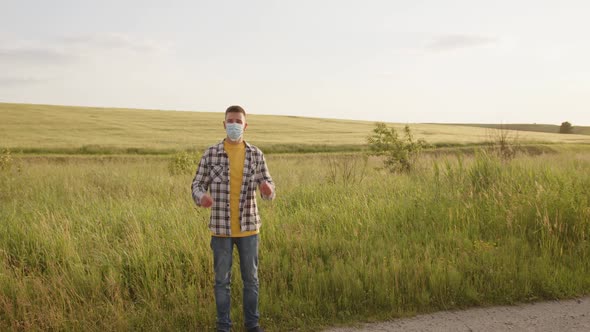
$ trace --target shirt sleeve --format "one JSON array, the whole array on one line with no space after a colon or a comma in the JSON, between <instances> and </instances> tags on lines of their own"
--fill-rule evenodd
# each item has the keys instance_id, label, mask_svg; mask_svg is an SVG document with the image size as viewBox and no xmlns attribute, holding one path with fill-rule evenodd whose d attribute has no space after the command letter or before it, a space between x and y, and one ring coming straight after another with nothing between
<instances>
[{"instance_id":1,"label":"shirt sleeve","mask_svg":"<svg viewBox=\"0 0 590 332\"><path fill-rule=\"evenodd\" d=\"M194 201L197 206L201 206L200 202L203 195L208 191L211 179L210 180L210 175L207 157L207 153L205 153L201 159L197 168L196 174L192 182L191 189L192 193L192 197Z\"/></svg>"},{"instance_id":2,"label":"shirt sleeve","mask_svg":"<svg viewBox=\"0 0 590 332\"><path fill-rule=\"evenodd\" d=\"M260 192L262 199L267 200L272 200L276 197L276 193L274 181L273 181L268 169L264 154L260 151L259 169L256 175L257 186L260 186L264 182L268 182L271 186L273 190L271 196L266 196Z\"/></svg>"}]
</instances>

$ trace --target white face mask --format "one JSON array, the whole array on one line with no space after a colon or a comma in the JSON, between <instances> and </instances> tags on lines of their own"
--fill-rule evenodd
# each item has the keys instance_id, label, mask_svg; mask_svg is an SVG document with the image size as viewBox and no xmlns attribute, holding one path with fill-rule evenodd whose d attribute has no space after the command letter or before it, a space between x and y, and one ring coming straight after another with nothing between
<instances>
[{"instance_id":1,"label":"white face mask","mask_svg":"<svg viewBox=\"0 0 590 332\"><path fill-rule=\"evenodd\" d=\"M243 134L244 128L244 126L238 123L226 123L226 132L231 141L238 141Z\"/></svg>"}]
</instances>

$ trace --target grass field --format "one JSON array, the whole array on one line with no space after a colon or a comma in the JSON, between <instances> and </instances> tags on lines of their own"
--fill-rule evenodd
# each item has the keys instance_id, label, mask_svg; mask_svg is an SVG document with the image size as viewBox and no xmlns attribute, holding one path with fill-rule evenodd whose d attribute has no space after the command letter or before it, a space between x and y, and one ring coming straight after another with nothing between
<instances>
[{"instance_id":1,"label":"grass field","mask_svg":"<svg viewBox=\"0 0 590 332\"><path fill-rule=\"evenodd\" d=\"M94 154L117 153L170 153L178 151L201 151L215 140L224 136L222 113L159 111L73 107L0 103L0 147L31 153L71 153ZM374 126L373 122L259 115L248 115L248 140L268 152L350 151L362 149L366 143L366 137ZM481 143L487 140L493 133L490 129L474 127L430 124L411 124L412 128L417 137L439 146ZM590 143L590 135L564 135L529 132L518 132L511 135L518 135L521 142L572 143ZM401 129L404 124L391 124Z\"/></svg>"},{"instance_id":2,"label":"grass field","mask_svg":"<svg viewBox=\"0 0 590 332\"><path fill-rule=\"evenodd\" d=\"M266 159L277 186L277 198L274 202L259 201L263 221L260 254L260 306L263 326L269 331L310 331L335 324L392 318L445 309L570 297L590 293L590 147L586 144L551 144L537 155L522 155L503 161L481 151L442 153L435 151L423 156L412 173L392 174L376 168L381 161L370 157L366 165L361 153L268 154ZM0 171L0 330L148 330L152 331L205 330L215 326L212 260L207 226L208 210L195 208L189 192L193 171L171 173L169 167L174 155L41 155L29 153L0 156ZM123 153L127 147L172 151L213 144L223 135L217 130L220 114L93 109L0 104L1 146L17 149L38 144L48 151L59 148L77 149L90 141ZM331 120L250 116L251 133L263 144L301 144L300 139L334 138L334 133L357 135L359 140L368 135L374 124ZM241 283L237 264L233 265L232 318L237 327L241 327ZM425 137L446 139L457 135L457 126L416 125ZM295 129L273 142L274 125L282 121L292 122ZM546 135L544 141L578 140L576 135ZM183 141L192 120L200 130ZM483 129L461 127L466 131L484 133ZM108 128L121 127L108 136ZM351 139L346 144L362 144Z\"/></svg>"},{"instance_id":3,"label":"grass field","mask_svg":"<svg viewBox=\"0 0 590 332\"><path fill-rule=\"evenodd\" d=\"M519 158L507 163L482 155L463 159L425 158L416 173L396 176L351 162L359 156L331 155L270 155L268 162L277 183L279 197L274 203L260 202L264 220L260 260L262 322L270 331L305 330L342 322L390 318L443 309L579 295L590 292L590 155L587 151ZM192 174L170 175L165 157L131 157L116 158L74 157L17 158L20 169L0 172L0 329L113 330L200 330L214 326L211 255L207 227L207 211L193 207L189 188ZM331 175L329 158L338 158L336 165L353 165L357 175L367 174L359 183L343 181L338 167ZM233 321L241 325L239 272L234 270Z\"/></svg>"}]
</instances>

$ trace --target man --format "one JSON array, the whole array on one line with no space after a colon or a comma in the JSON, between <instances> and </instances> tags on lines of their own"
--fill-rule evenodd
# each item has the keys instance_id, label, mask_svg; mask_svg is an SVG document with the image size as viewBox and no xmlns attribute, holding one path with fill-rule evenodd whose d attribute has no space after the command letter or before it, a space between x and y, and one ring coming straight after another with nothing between
<instances>
[{"instance_id":1,"label":"man","mask_svg":"<svg viewBox=\"0 0 590 332\"><path fill-rule=\"evenodd\" d=\"M259 326L258 297L258 258L259 230L261 223L256 201L256 188L260 190L262 199L272 200L275 196L274 183L269 173L263 153L257 148L244 141L243 134L247 127L246 114L241 106L231 106L226 110L224 125L227 135L224 140L208 148L201 159L192 186L192 197L197 205L206 208L211 208L211 213L209 227L212 233L211 243L214 259L215 283L215 295L217 311L217 331L230 331L231 324L230 315L230 286L233 246L236 245L239 254L241 275L243 282L243 306L245 326L248 332L263 331Z\"/></svg>"}]
</instances>

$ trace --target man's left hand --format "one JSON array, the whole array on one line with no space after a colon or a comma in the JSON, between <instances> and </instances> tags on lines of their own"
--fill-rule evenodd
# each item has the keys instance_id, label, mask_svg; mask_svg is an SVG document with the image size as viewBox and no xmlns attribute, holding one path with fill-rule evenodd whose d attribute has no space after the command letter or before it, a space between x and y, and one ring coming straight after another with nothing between
<instances>
[{"instance_id":1,"label":"man's left hand","mask_svg":"<svg viewBox=\"0 0 590 332\"><path fill-rule=\"evenodd\" d=\"M272 195L273 191L273 189L269 182L264 181L260 186L260 190L262 194L263 195L267 197Z\"/></svg>"}]
</instances>

